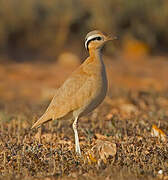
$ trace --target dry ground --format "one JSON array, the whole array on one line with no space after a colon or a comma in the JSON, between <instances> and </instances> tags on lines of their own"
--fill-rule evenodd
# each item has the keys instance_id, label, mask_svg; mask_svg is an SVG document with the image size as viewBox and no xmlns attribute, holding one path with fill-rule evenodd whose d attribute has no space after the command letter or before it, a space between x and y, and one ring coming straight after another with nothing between
<instances>
[{"instance_id":1,"label":"dry ground","mask_svg":"<svg viewBox=\"0 0 168 180\"><path fill-rule=\"evenodd\" d=\"M75 67L69 67L55 63L35 63L12 64L5 63L0 65L0 179L67 179L79 179L83 180L102 179L108 180L110 179L121 180L130 179L134 180L139 179L168 179L168 146L166 134L168 131L168 61L164 58L159 57L151 58L145 58L141 61L137 60L133 60L127 61L126 58L120 57L113 59L105 58L109 82L109 90L108 95L104 102L93 112L86 117L81 118L79 122L79 133L82 152L82 157L75 156L74 147L74 136L71 126L72 122L64 121L56 121L46 124L41 130L30 130L31 126L44 111L46 108L54 91L65 79ZM153 129L160 135L155 134L155 138L151 132ZM40 139L40 133L42 134Z\"/></svg>"}]
</instances>

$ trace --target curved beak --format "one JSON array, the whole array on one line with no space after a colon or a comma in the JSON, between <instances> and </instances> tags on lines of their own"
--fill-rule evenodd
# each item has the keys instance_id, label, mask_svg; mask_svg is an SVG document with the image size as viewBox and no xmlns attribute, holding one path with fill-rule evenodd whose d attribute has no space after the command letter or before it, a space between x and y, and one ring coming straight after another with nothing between
<instances>
[{"instance_id":1,"label":"curved beak","mask_svg":"<svg viewBox=\"0 0 168 180\"><path fill-rule=\"evenodd\" d=\"M108 36L106 41L111 41L120 39L116 36Z\"/></svg>"}]
</instances>

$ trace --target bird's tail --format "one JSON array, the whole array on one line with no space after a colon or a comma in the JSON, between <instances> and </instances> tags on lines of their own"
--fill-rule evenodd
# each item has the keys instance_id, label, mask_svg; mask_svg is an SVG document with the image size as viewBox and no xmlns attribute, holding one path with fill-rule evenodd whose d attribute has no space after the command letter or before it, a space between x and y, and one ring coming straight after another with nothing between
<instances>
[{"instance_id":1,"label":"bird's tail","mask_svg":"<svg viewBox=\"0 0 168 180\"><path fill-rule=\"evenodd\" d=\"M51 117L50 119L47 113L44 113L44 114L41 118L37 120L33 126L32 125L31 129L38 127L44 123L47 123L45 122L49 121L53 119Z\"/></svg>"}]
</instances>

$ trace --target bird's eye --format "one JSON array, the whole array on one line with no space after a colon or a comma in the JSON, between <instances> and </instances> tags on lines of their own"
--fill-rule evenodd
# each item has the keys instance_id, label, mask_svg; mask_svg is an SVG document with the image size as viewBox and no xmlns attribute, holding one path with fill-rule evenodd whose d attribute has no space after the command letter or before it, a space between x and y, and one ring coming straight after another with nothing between
<instances>
[{"instance_id":1,"label":"bird's eye","mask_svg":"<svg viewBox=\"0 0 168 180\"><path fill-rule=\"evenodd\" d=\"M102 40L102 38L101 37L97 37L96 40Z\"/></svg>"}]
</instances>

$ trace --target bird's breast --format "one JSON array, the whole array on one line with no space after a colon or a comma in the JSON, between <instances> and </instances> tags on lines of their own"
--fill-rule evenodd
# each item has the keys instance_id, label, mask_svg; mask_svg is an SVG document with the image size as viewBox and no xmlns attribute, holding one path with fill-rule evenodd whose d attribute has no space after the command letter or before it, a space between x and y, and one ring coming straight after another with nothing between
<instances>
[{"instance_id":1,"label":"bird's breast","mask_svg":"<svg viewBox=\"0 0 168 180\"><path fill-rule=\"evenodd\" d=\"M97 73L93 75L93 81L90 82L91 84L92 89L90 100L86 103L87 104L78 111L81 112L80 115L81 116L85 115L92 111L102 102L106 95L107 91L107 80L106 73L105 69L104 64L103 64Z\"/></svg>"}]
</instances>

